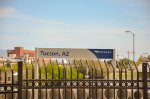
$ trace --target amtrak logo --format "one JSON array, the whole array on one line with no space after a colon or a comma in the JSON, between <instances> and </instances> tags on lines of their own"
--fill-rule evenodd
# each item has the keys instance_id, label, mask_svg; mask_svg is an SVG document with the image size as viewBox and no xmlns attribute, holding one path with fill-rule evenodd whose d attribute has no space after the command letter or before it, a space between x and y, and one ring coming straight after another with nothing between
<instances>
[{"instance_id":1,"label":"amtrak logo","mask_svg":"<svg viewBox=\"0 0 150 99\"><path fill-rule=\"evenodd\" d=\"M94 52L98 54L103 54L103 53L107 54L111 54L113 52L109 51L103 51L95 50Z\"/></svg>"},{"instance_id":2,"label":"amtrak logo","mask_svg":"<svg viewBox=\"0 0 150 99\"><path fill-rule=\"evenodd\" d=\"M95 53L99 53L101 51L94 51Z\"/></svg>"}]
</instances>

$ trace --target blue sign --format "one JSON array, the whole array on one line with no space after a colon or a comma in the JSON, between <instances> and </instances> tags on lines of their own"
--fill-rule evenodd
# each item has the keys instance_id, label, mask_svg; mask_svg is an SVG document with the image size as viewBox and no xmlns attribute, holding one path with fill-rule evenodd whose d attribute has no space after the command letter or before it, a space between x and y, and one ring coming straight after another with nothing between
<instances>
[{"instance_id":1,"label":"blue sign","mask_svg":"<svg viewBox=\"0 0 150 99\"><path fill-rule=\"evenodd\" d=\"M87 49L90 51L99 59L113 59L113 49Z\"/></svg>"}]
</instances>

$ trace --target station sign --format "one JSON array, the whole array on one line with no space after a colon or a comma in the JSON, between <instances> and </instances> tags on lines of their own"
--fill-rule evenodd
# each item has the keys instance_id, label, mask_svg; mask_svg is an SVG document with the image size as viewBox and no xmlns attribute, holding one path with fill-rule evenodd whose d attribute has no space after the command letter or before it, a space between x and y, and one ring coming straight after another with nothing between
<instances>
[{"instance_id":1,"label":"station sign","mask_svg":"<svg viewBox=\"0 0 150 99\"><path fill-rule=\"evenodd\" d=\"M65 48L36 48L36 52L37 58L65 58L80 59L113 59L114 53L114 49L81 49Z\"/></svg>"}]
</instances>

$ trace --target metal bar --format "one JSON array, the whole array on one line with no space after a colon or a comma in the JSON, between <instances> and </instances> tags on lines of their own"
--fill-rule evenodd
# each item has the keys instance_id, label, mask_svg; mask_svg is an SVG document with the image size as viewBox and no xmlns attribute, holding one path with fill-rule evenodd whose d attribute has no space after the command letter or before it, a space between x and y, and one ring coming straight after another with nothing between
<instances>
[{"instance_id":1,"label":"metal bar","mask_svg":"<svg viewBox=\"0 0 150 99\"><path fill-rule=\"evenodd\" d=\"M14 75L12 64L10 64L11 70L12 75L11 73L12 77L12 86L14 83L14 78L13 73ZM13 93L14 89L13 91L14 87L13 89L14 86L11 87ZM12 99L14 98L14 94L12 94Z\"/></svg>"},{"instance_id":2,"label":"metal bar","mask_svg":"<svg viewBox=\"0 0 150 99\"><path fill-rule=\"evenodd\" d=\"M28 79L28 66L26 62L25 61L26 73L26 79ZM28 80L26 83L27 88L26 86L26 99L28 99Z\"/></svg>"},{"instance_id":3,"label":"metal bar","mask_svg":"<svg viewBox=\"0 0 150 99\"><path fill-rule=\"evenodd\" d=\"M58 67L58 79L60 79L60 68L57 60L56 59L56 63ZM58 95L59 99L61 98L60 95L60 87L58 90ZM60 80L59 83L61 84Z\"/></svg>"},{"instance_id":4,"label":"metal bar","mask_svg":"<svg viewBox=\"0 0 150 99\"><path fill-rule=\"evenodd\" d=\"M74 62L75 67L76 65L77 72L77 76L76 74L77 78L78 79L79 79L79 73L78 75L79 69L78 71L79 67L78 64L77 66L75 59ZM77 99L79 99L79 89L77 88ZM77 82L77 86L78 86L78 81Z\"/></svg>"},{"instance_id":5,"label":"metal bar","mask_svg":"<svg viewBox=\"0 0 150 99\"><path fill-rule=\"evenodd\" d=\"M109 80L105 79L58 79L60 80L56 79L28 79L29 82L30 81L72 81L70 80L75 81L93 81L97 82L95 81L103 82L107 82L107 81L111 82L116 81L114 82L118 82L121 80L116 80L118 79L114 80L110 79ZM127 82L132 83L133 82L137 82L137 80L127 80L128 81ZM125 80L122 79L121 81L123 82L126 82L127 81ZM139 80L139 82L143 82L143 80ZM28 80L23 80L23 81L27 81ZM12 84L11 83L11 85L12 85Z\"/></svg>"},{"instance_id":6,"label":"metal bar","mask_svg":"<svg viewBox=\"0 0 150 99\"><path fill-rule=\"evenodd\" d=\"M43 58L43 62L45 70L45 79L47 79L47 67ZM45 94L46 98L47 99L48 98L47 95L48 94L47 91L47 81L45 82L46 86L46 90L45 88L46 92Z\"/></svg>"},{"instance_id":7,"label":"metal bar","mask_svg":"<svg viewBox=\"0 0 150 99\"><path fill-rule=\"evenodd\" d=\"M150 78L150 65L148 64L147 66L148 66L148 69L149 69L149 78ZM150 80L150 79L149 79Z\"/></svg>"},{"instance_id":8,"label":"metal bar","mask_svg":"<svg viewBox=\"0 0 150 99\"><path fill-rule=\"evenodd\" d=\"M94 88L98 87L96 88L104 88L102 89L106 88L113 89L115 88L113 86L109 87L105 86L92 86L88 87L90 86L85 86L84 88L86 89L87 88L92 88L93 87ZM138 87L134 87L135 88L131 87L120 87L116 86L115 89L137 89ZM47 88L52 89L65 88L64 86L54 86L56 87L52 86L51 86L47 87ZM70 89L71 87L73 88L84 89L82 88L84 87L79 86L72 86L74 87L70 86L68 86L66 87ZM39 89L39 87L30 87L27 89ZM46 87L41 87L41 89L45 89ZM139 87L139 88L139 89L143 89L143 87ZM24 87L23 89L25 89ZM148 89L150 89L149 87ZM17 92L17 91L16 90L16 92Z\"/></svg>"},{"instance_id":9,"label":"metal bar","mask_svg":"<svg viewBox=\"0 0 150 99\"><path fill-rule=\"evenodd\" d=\"M94 79L97 79L97 70L95 64L93 60L92 61L94 67L95 77ZM94 88L95 92L94 90L95 94L95 98L97 99L97 86L95 90ZM97 85L97 80L96 81L96 87Z\"/></svg>"},{"instance_id":10,"label":"metal bar","mask_svg":"<svg viewBox=\"0 0 150 99\"><path fill-rule=\"evenodd\" d=\"M18 91L7 91L7 95L8 94L11 94L16 93L17 95ZM6 92L4 91L5 92L0 92L0 94L5 94Z\"/></svg>"},{"instance_id":11,"label":"metal bar","mask_svg":"<svg viewBox=\"0 0 150 99\"><path fill-rule=\"evenodd\" d=\"M1 68L0 69L0 85L2 82L2 77L1 74L2 76Z\"/></svg>"},{"instance_id":12,"label":"metal bar","mask_svg":"<svg viewBox=\"0 0 150 99\"><path fill-rule=\"evenodd\" d=\"M33 79L35 79L35 76L34 78L35 74L34 70L35 72L34 67L33 61L31 61L32 69L32 86L35 86ZM32 99L34 99L34 89L32 87ZM37 61L37 60L36 59L36 61Z\"/></svg>"},{"instance_id":13,"label":"metal bar","mask_svg":"<svg viewBox=\"0 0 150 99\"><path fill-rule=\"evenodd\" d=\"M126 67L123 60L122 63L122 64L125 70L125 80L126 80L125 84L126 88L128 84L127 81L128 77L127 79L127 65ZM125 95L126 93L126 99L127 99L127 97L128 91L126 89L125 93L126 91Z\"/></svg>"},{"instance_id":14,"label":"metal bar","mask_svg":"<svg viewBox=\"0 0 150 99\"><path fill-rule=\"evenodd\" d=\"M149 79L150 77L150 65L148 63L149 71ZM149 81L150 83L150 78Z\"/></svg>"},{"instance_id":15,"label":"metal bar","mask_svg":"<svg viewBox=\"0 0 150 99\"><path fill-rule=\"evenodd\" d=\"M64 66L63 70L64 76L63 74L64 78L65 79L67 79L66 72L67 72L66 67L66 65L65 65L63 60L62 59L63 68ZM65 92L64 94L65 96L64 98L66 99L66 89L67 84L65 80Z\"/></svg>"},{"instance_id":16,"label":"metal bar","mask_svg":"<svg viewBox=\"0 0 150 99\"><path fill-rule=\"evenodd\" d=\"M106 67L107 75L107 79L109 79L109 71L106 61L104 60L105 65ZM110 97L109 93L110 93L109 87L108 89L107 87L108 92L107 93L107 98L109 99ZM109 86L109 80L107 83L107 86Z\"/></svg>"},{"instance_id":17,"label":"metal bar","mask_svg":"<svg viewBox=\"0 0 150 99\"><path fill-rule=\"evenodd\" d=\"M94 79L94 69L92 65L91 64L92 68L91 66L91 71L92 73L91 72L92 78L90 79ZM92 90L91 95L92 93L91 97L93 98L94 97L94 93L93 82L92 83Z\"/></svg>"},{"instance_id":18,"label":"metal bar","mask_svg":"<svg viewBox=\"0 0 150 99\"><path fill-rule=\"evenodd\" d=\"M121 82L120 83L121 73L120 74L121 70L119 63L117 62L116 64L119 70L119 87L122 85L120 84ZM121 95L122 90L121 89L118 90L120 93L116 95L119 95L119 97L117 97L121 99L122 98Z\"/></svg>"},{"instance_id":19,"label":"metal bar","mask_svg":"<svg viewBox=\"0 0 150 99\"><path fill-rule=\"evenodd\" d=\"M6 87L4 86L8 87L7 86L13 87L11 86L17 86L19 84L17 83L12 84L6 83L6 85L3 81L1 85L0 83L1 87Z\"/></svg>"},{"instance_id":20,"label":"metal bar","mask_svg":"<svg viewBox=\"0 0 150 99\"><path fill-rule=\"evenodd\" d=\"M122 70L123 72L122 67L119 74L119 76L120 84L119 82L120 87L122 87ZM123 92L121 88L120 95L120 98L122 98L122 97ZM133 98L132 97L132 99L133 99Z\"/></svg>"},{"instance_id":21,"label":"metal bar","mask_svg":"<svg viewBox=\"0 0 150 99\"><path fill-rule=\"evenodd\" d=\"M41 94L41 89L42 83L43 82L39 81L38 86L39 86L38 93L38 99L42 99ZM39 61L36 63L38 64L38 68L39 74L38 75L39 77L37 78L41 79L41 67Z\"/></svg>"},{"instance_id":22,"label":"metal bar","mask_svg":"<svg viewBox=\"0 0 150 99\"><path fill-rule=\"evenodd\" d=\"M85 74L83 64L81 59L80 61L83 72L83 79L85 79ZM84 88L85 84L85 81L83 81L83 99L85 99L85 86Z\"/></svg>"},{"instance_id":23,"label":"metal bar","mask_svg":"<svg viewBox=\"0 0 150 99\"><path fill-rule=\"evenodd\" d=\"M94 69L92 65L92 79L94 79ZM92 97L94 97L94 90L92 86ZM92 81L92 85L93 87L93 83Z\"/></svg>"},{"instance_id":24,"label":"metal bar","mask_svg":"<svg viewBox=\"0 0 150 99\"><path fill-rule=\"evenodd\" d=\"M70 68L70 79L72 79L72 66L70 62L70 60L68 60ZM70 86L71 84L71 99L72 99L73 94L72 89L72 80Z\"/></svg>"},{"instance_id":25,"label":"metal bar","mask_svg":"<svg viewBox=\"0 0 150 99\"><path fill-rule=\"evenodd\" d=\"M53 65L51 59L50 61L51 68L52 72L51 70L52 74L52 79L51 77L52 81L50 82L52 82L52 86L53 86L54 74L53 69ZM52 89L52 99L53 99L54 93L54 89Z\"/></svg>"},{"instance_id":26,"label":"metal bar","mask_svg":"<svg viewBox=\"0 0 150 99\"><path fill-rule=\"evenodd\" d=\"M103 69L101 64L99 60L98 59L98 63L100 68L101 76L101 81L103 78ZM101 88L102 90L101 94L102 98L103 99L103 88ZM101 84L103 87L104 84L102 80Z\"/></svg>"},{"instance_id":27,"label":"metal bar","mask_svg":"<svg viewBox=\"0 0 150 99\"><path fill-rule=\"evenodd\" d=\"M147 86L148 88L147 83L147 67L148 63L142 63L142 67L143 81L143 97L144 99L148 99L148 89Z\"/></svg>"},{"instance_id":28,"label":"metal bar","mask_svg":"<svg viewBox=\"0 0 150 99\"><path fill-rule=\"evenodd\" d=\"M7 73L6 66L7 68L6 64L4 64L4 68L5 78L5 85L7 82ZM5 93L5 99L6 99L6 95L7 87L6 86L4 87Z\"/></svg>"},{"instance_id":29,"label":"metal bar","mask_svg":"<svg viewBox=\"0 0 150 99\"><path fill-rule=\"evenodd\" d=\"M148 75L148 87L150 90L150 66L148 62L148 66L147 64L148 68L147 70L149 70Z\"/></svg>"},{"instance_id":30,"label":"metal bar","mask_svg":"<svg viewBox=\"0 0 150 99\"><path fill-rule=\"evenodd\" d=\"M135 67L137 74L137 82L139 79L139 72L137 67L134 61L133 62L133 63ZM139 90L139 86L140 88L139 83L138 81L137 84L138 90L137 88L138 96L133 98L137 98L140 99L139 94L140 96Z\"/></svg>"},{"instance_id":31,"label":"metal bar","mask_svg":"<svg viewBox=\"0 0 150 99\"><path fill-rule=\"evenodd\" d=\"M87 79L91 79L90 67L87 60L86 61L87 68L88 70L87 69L88 73L87 73L89 78ZM89 80L88 84L89 82L89 89L88 87L89 91L89 98L91 98L92 94L91 96L91 92L90 88L91 84Z\"/></svg>"},{"instance_id":32,"label":"metal bar","mask_svg":"<svg viewBox=\"0 0 150 99\"><path fill-rule=\"evenodd\" d=\"M115 62L113 65L111 60L110 63L110 64L113 70L113 80L117 79L115 77L115 71L114 64L116 64ZM114 99L117 97L115 97L116 95L115 86L115 82L113 81L114 90L113 88L114 94ZM116 67L116 66L115 65L115 67Z\"/></svg>"},{"instance_id":33,"label":"metal bar","mask_svg":"<svg viewBox=\"0 0 150 99\"><path fill-rule=\"evenodd\" d=\"M131 73L131 80L133 81L133 71L132 67L130 63L128 63L130 67ZM133 88L131 90L132 95L132 99L134 98L133 93ZM131 86L133 87L134 84L132 81Z\"/></svg>"},{"instance_id":34,"label":"metal bar","mask_svg":"<svg viewBox=\"0 0 150 99\"><path fill-rule=\"evenodd\" d=\"M23 68L23 61L18 61L18 99L22 99L22 81L23 79L22 80L23 74L22 76Z\"/></svg>"}]
</instances>

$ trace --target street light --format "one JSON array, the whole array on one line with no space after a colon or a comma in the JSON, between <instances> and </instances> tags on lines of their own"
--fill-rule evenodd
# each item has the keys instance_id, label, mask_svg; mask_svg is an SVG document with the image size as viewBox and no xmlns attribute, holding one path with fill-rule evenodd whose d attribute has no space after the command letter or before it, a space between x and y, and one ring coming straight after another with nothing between
<instances>
[{"instance_id":1,"label":"street light","mask_svg":"<svg viewBox=\"0 0 150 99\"><path fill-rule=\"evenodd\" d=\"M135 34L133 32L129 31L124 31L127 33L131 33L133 37L133 61L135 61Z\"/></svg>"}]
</instances>

